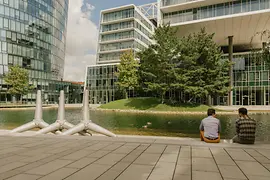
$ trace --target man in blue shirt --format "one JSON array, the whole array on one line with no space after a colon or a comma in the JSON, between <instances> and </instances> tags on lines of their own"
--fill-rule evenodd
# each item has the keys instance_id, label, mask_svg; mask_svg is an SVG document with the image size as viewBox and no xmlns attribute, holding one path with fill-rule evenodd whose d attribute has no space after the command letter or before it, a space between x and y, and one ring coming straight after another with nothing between
<instances>
[{"instance_id":1,"label":"man in blue shirt","mask_svg":"<svg viewBox=\"0 0 270 180\"><path fill-rule=\"evenodd\" d=\"M208 109L207 113L208 117L202 120L200 126L200 132L201 140L206 142L213 143L218 143L220 140L220 135L221 127L220 120L216 118L216 114L214 109Z\"/></svg>"}]
</instances>

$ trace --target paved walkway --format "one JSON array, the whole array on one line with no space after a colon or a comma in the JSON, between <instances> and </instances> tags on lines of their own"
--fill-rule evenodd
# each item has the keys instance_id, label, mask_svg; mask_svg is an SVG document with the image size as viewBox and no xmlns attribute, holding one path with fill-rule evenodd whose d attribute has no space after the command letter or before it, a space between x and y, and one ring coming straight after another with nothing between
<instances>
[{"instance_id":1,"label":"paved walkway","mask_svg":"<svg viewBox=\"0 0 270 180\"><path fill-rule=\"evenodd\" d=\"M116 138L96 137L81 137L77 136L63 137L51 135L31 137L26 134L22 137L17 135L13 136L0 135L0 179L17 180L59 180L63 179L68 180L149 180L246 180L270 180L270 144L259 144L251 146L226 143L214 144L206 144L197 140L191 139L169 138L128 137L126 136Z\"/></svg>"}]
</instances>

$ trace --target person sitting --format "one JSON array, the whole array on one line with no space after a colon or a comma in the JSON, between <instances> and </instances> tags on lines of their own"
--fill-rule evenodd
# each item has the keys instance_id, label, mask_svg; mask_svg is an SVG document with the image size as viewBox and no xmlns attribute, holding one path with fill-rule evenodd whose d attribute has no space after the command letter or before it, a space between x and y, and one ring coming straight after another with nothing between
<instances>
[{"instance_id":1,"label":"person sitting","mask_svg":"<svg viewBox=\"0 0 270 180\"><path fill-rule=\"evenodd\" d=\"M200 134L201 140L206 142L209 143L219 143L220 141L220 135L221 127L220 120L216 118L216 114L214 109L208 109L207 113L208 117L202 120L200 126Z\"/></svg>"},{"instance_id":2,"label":"person sitting","mask_svg":"<svg viewBox=\"0 0 270 180\"><path fill-rule=\"evenodd\" d=\"M246 144L254 144L255 140L256 125L256 121L255 120L250 118L247 114L248 112L246 108L239 108L238 111L239 115L239 119L237 120L236 121L236 136L231 140L235 143Z\"/></svg>"}]
</instances>

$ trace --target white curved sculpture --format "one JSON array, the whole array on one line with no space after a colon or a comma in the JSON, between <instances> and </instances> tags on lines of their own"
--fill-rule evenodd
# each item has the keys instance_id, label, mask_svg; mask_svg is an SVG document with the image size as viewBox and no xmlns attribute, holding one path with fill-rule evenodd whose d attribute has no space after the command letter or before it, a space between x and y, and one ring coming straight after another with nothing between
<instances>
[{"instance_id":1,"label":"white curved sculpture","mask_svg":"<svg viewBox=\"0 0 270 180\"><path fill-rule=\"evenodd\" d=\"M79 124L72 128L71 128L60 135L72 135L82 131L88 131L88 130L96 132L110 137L115 137L117 136L113 133L102 127L97 125L90 120L89 115L89 91L87 90L84 91L83 104L83 120Z\"/></svg>"},{"instance_id":2,"label":"white curved sculpture","mask_svg":"<svg viewBox=\"0 0 270 180\"><path fill-rule=\"evenodd\" d=\"M37 93L36 102L35 115L34 120L28 123L16 128L9 132L12 133L17 133L24 132L30 130L34 128L38 128L42 129L47 127L50 125L44 121L42 115L42 105L41 90L38 90Z\"/></svg>"},{"instance_id":3,"label":"white curved sculpture","mask_svg":"<svg viewBox=\"0 0 270 180\"><path fill-rule=\"evenodd\" d=\"M74 127L74 125L70 123L65 120L65 97L64 92L62 89L60 92L59 104L58 111L58 117L55 123L52 124L36 132L35 134L46 134L50 132L55 132L55 131L59 132L61 130L65 129L69 129L73 127ZM78 133L85 136L89 136L90 134L79 131ZM61 134L61 133L62 132L58 133Z\"/></svg>"}]
</instances>

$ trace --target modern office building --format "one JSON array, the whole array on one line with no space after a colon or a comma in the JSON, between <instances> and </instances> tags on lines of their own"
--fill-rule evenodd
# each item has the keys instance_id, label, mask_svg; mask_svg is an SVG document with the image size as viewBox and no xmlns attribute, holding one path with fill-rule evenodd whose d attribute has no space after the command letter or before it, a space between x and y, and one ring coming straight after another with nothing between
<instances>
[{"instance_id":1,"label":"modern office building","mask_svg":"<svg viewBox=\"0 0 270 180\"><path fill-rule=\"evenodd\" d=\"M258 62L256 57L252 51L254 49L261 49L265 39L261 39L260 35L255 36L257 32L262 32L267 29L270 29L270 0L158 0L159 11L158 14L159 24L170 23L172 27L178 27L178 32L177 33L179 37L187 35L194 32L197 32L204 27L208 33L215 33L214 40L216 43L220 45L223 51L228 58L235 63L232 69L231 76L231 84L233 89L229 96L220 98L213 100L213 104L246 105L269 105L270 97L269 95L270 91L270 76L269 71L264 62Z\"/></svg>"},{"instance_id":2,"label":"modern office building","mask_svg":"<svg viewBox=\"0 0 270 180\"><path fill-rule=\"evenodd\" d=\"M270 74L269 69L263 61L258 61L257 55L253 53L254 49L260 50L266 40L256 33L270 30L270 0L157 0L157 24L160 25L168 23L173 27L177 28L177 37L185 36L191 33L200 31L204 27L208 33L215 33L214 40L222 49L224 53L224 58L230 59L234 64L230 71L232 91L226 96L212 99L212 104L219 105L269 105L270 101ZM88 81L91 77L90 67L87 73ZM114 57L107 56L107 61L114 60ZM102 23L101 21L101 35L102 33ZM101 103L105 103L109 101L101 101ZM103 14L100 19L103 21Z\"/></svg>"},{"instance_id":3,"label":"modern office building","mask_svg":"<svg viewBox=\"0 0 270 180\"><path fill-rule=\"evenodd\" d=\"M134 55L139 51L149 46L148 45L154 43L150 38L154 31L154 26L150 20L141 12L139 8L134 5L129 5L121 7L105 10L101 12L100 31L100 35L98 45L98 49L97 64L115 63L120 62L120 57L122 53L128 50L132 50L134 53Z\"/></svg>"},{"instance_id":4,"label":"modern office building","mask_svg":"<svg viewBox=\"0 0 270 180\"><path fill-rule=\"evenodd\" d=\"M154 31L155 27L154 23L154 19L148 18L144 12L147 11L142 11L142 7L138 7L134 5L129 5L120 7L109 9L101 11L100 28L97 57L97 65L87 67L87 72L86 76L85 87L89 88L90 92L90 102L95 104L104 103L112 101L116 98L117 91L117 87L115 85L116 79L114 72L116 71L117 65L120 61L120 56L125 52L132 50L135 57L136 53L143 49L148 47L148 45L153 43L150 37L151 37Z\"/></svg>"},{"instance_id":5,"label":"modern office building","mask_svg":"<svg viewBox=\"0 0 270 180\"><path fill-rule=\"evenodd\" d=\"M3 80L3 75L8 72L9 66L17 65L28 70L30 77L30 83L34 85L35 89L33 92L23 97L23 102L30 103L35 101L35 93L36 89L40 89L43 91L44 99L50 103L53 103L58 101L59 90L64 89L68 94L68 87L73 84L66 82L62 82L64 69L65 52L66 42L66 34L69 0L0 0L0 101L3 102L11 101L11 97L7 92L8 87Z\"/></svg>"}]
</instances>

